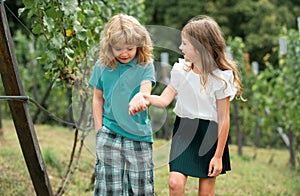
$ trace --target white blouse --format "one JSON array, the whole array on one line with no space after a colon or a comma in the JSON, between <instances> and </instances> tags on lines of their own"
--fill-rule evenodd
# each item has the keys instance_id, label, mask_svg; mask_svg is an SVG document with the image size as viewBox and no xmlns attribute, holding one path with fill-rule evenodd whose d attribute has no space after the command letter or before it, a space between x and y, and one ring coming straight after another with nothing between
<instances>
[{"instance_id":1,"label":"white blouse","mask_svg":"<svg viewBox=\"0 0 300 196\"><path fill-rule=\"evenodd\" d=\"M179 59L179 63L175 63L171 71L171 79L170 84L177 92L177 99L174 111L178 117L184 117L192 119L197 118L208 120L212 120L218 123L217 116L216 99L222 99L228 97L232 100L236 94L237 90L234 84L234 76L232 70L227 70L223 71L219 69L215 69L212 73L216 76L208 75L207 85L204 87L200 81L200 75L192 71L193 70L187 71L185 70L184 59Z\"/></svg>"}]
</instances>

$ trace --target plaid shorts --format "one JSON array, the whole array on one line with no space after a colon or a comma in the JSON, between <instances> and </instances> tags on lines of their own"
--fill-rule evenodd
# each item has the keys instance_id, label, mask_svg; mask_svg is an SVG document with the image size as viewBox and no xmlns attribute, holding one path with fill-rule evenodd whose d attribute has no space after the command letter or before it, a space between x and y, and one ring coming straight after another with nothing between
<instances>
[{"instance_id":1,"label":"plaid shorts","mask_svg":"<svg viewBox=\"0 0 300 196\"><path fill-rule=\"evenodd\" d=\"M109 196L122 195L127 196L131 195L146 196L150 196L154 195L153 165L152 156L152 143L129 140L115 133L103 126L97 133L96 138L96 156L97 156L95 168L95 173L96 175L94 187L94 196Z\"/></svg>"}]
</instances>

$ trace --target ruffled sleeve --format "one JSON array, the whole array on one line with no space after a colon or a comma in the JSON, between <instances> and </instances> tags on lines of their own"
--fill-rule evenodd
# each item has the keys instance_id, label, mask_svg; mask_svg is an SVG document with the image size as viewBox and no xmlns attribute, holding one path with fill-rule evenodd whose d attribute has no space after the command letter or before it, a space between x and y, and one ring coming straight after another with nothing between
<instances>
[{"instance_id":1,"label":"ruffled sleeve","mask_svg":"<svg viewBox=\"0 0 300 196\"><path fill-rule=\"evenodd\" d=\"M232 70L227 70L223 71L221 70L217 70L213 72L216 76L217 77L213 77L213 82L212 87L213 85L213 91L216 98L217 99L222 99L228 97L230 97L230 102L235 97L237 90L237 89L234 83L234 76Z\"/></svg>"},{"instance_id":2,"label":"ruffled sleeve","mask_svg":"<svg viewBox=\"0 0 300 196\"><path fill-rule=\"evenodd\" d=\"M182 82L184 75L185 70L184 72L184 59L179 59L179 61L174 64L170 75L171 75L170 84L177 92L178 90L182 84L181 80Z\"/></svg>"}]
</instances>

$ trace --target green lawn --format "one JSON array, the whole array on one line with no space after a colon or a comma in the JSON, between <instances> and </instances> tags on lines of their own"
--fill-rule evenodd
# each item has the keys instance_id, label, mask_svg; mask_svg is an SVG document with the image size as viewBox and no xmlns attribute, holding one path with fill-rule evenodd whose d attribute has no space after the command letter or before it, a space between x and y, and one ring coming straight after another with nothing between
<instances>
[{"instance_id":1,"label":"green lawn","mask_svg":"<svg viewBox=\"0 0 300 196\"><path fill-rule=\"evenodd\" d=\"M254 196L279 195L285 196L292 195L300 195L300 174L290 170L288 162L289 156L287 150L255 149L251 147L243 147L244 156L237 156L237 150L236 146L230 145L232 170L225 175L218 177L216 188L216 195L256 195ZM4 121L4 135L0 137L0 195L18 196L23 195L35 195L34 191L19 144L12 121ZM46 168L50 179L53 191L55 193L67 166L72 148L74 137L73 131L60 127L56 127L44 125L36 125L35 128L46 165ZM92 133L86 140L79 162L78 168L65 194L71 196L75 195L78 196L93 195L93 191L89 189L91 175L92 177L95 156L94 155L94 138ZM168 171L167 160L169 148L169 142L161 140L155 140L154 151L155 171L155 191L157 195L168 196ZM186 187L186 195L193 196L197 194L197 187L198 181L194 178L189 178Z\"/></svg>"}]
</instances>

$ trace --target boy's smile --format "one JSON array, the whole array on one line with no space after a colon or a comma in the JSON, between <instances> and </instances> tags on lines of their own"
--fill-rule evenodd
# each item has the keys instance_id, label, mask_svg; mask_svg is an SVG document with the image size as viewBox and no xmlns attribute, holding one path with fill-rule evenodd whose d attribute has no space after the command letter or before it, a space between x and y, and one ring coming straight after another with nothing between
<instances>
[{"instance_id":1,"label":"boy's smile","mask_svg":"<svg viewBox=\"0 0 300 196\"><path fill-rule=\"evenodd\" d=\"M137 47L133 45L123 45L121 46L116 46L112 47L112 52L115 57L120 63L124 64L128 63L135 58L135 57L137 53Z\"/></svg>"}]
</instances>

